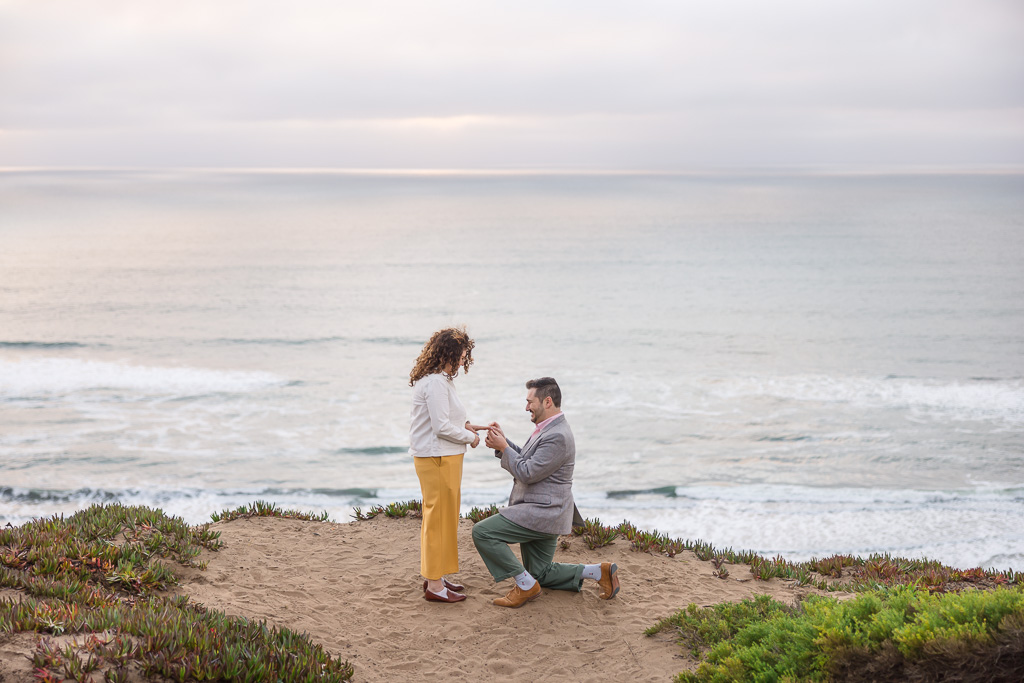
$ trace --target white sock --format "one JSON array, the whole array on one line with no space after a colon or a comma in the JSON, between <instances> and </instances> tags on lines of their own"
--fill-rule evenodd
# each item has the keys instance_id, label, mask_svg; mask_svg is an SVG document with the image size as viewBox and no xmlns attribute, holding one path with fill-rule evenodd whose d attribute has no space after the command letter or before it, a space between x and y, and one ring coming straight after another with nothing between
<instances>
[{"instance_id":1,"label":"white sock","mask_svg":"<svg viewBox=\"0 0 1024 683\"><path fill-rule=\"evenodd\" d=\"M446 597L448 596L448 592L447 588L443 586L439 592L430 591L434 594L442 597Z\"/></svg>"},{"instance_id":2,"label":"white sock","mask_svg":"<svg viewBox=\"0 0 1024 683\"><path fill-rule=\"evenodd\" d=\"M584 565L584 569L582 573L582 578L596 580L600 580L601 576L601 566L598 564L590 564Z\"/></svg>"},{"instance_id":3,"label":"white sock","mask_svg":"<svg viewBox=\"0 0 1024 683\"><path fill-rule=\"evenodd\" d=\"M536 580L526 571L525 571L515 577L516 584L523 590L530 590L536 584Z\"/></svg>"}]
</instances>

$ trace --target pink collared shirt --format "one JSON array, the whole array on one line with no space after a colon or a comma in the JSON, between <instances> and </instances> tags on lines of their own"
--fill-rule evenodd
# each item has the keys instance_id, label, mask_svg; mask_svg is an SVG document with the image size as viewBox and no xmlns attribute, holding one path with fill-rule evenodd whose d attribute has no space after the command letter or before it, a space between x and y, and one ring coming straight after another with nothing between
<instances>
[{"instance_id":1,"label":"pink collared shirt","mask_svg":"<svg viewBox=\"0 0 1024 683\"><path fill-rule=\"evenodd\" d=\"M534 438L545 427L557 418L563 414L559 411L558 413L536 425L536 428L527 440L527 443Z\"/></svg>"}]
</instances>

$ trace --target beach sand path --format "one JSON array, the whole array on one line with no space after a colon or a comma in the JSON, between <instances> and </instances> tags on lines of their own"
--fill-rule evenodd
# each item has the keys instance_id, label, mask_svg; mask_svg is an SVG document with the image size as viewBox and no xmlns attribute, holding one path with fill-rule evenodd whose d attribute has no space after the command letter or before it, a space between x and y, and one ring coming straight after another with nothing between
<instances>
[{"instance_id":1,"label":"beach sand path","mask_svg":"<svg viewBox=\"0 0 1024 683\"><path fill-rule=\"evenodd\" d=\"M624 539L592 551L581 538L564 537L572 546L556 552L556 561L592 563L615 561L623 588L614 600L599 600L597 582L585 581L582 593L550 591L519 609L498 608L490 603L511 588L511 581L494 584L472 544L470 520L460 520L460 572L455 578L465 584L468 600L454 605L425 602L419 572L419 518L390 519L382 517L345 524L253 516L215 525L226 547L203 556L210 564L205 571L186 570L180 590L208 607L305 632L331 652L354 663L356 681L512 681L563 680L668 681L679 672L696 664L668 634L646 637L643 630L688 604L709 605L766 593L789 604L814 591L776 579L766 582L754 581L745 566L735 566L726 580L714 577L712 564L685 552L675 558L632 552Z\"/></svg>"}]
</instances>

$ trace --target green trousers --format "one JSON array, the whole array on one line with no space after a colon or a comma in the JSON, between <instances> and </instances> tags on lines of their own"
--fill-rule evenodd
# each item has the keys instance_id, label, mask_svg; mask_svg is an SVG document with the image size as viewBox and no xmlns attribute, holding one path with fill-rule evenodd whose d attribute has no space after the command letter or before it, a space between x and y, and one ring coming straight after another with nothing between
<instances>
[{"instance_id":1,"label":"green trousers","mask_svg":"<svg viewBox=\"0 0 1024 683\"><path fill-rule=\"evenodd\" d=\"M515 524L499 514L495 514L475 524L471 533L477 550L495 581L499 582L527 571L545 588L580 592L582 586L584 565L552 562L558 539L558 535L534 531ZM519 561L508 545L519 542L523 562Z\"/></svg>"}]
</instances>

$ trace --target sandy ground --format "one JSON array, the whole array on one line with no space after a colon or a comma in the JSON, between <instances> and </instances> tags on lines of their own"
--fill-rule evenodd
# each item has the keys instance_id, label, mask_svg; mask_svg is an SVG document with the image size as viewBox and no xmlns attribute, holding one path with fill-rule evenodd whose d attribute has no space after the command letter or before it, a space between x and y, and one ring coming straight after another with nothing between
<instances>
[{"instance_id":1,"label":"sandy ground","mask_svg":"<svg viewBox=\"0 0 1024 683\"><path fill-rule=\"evenodd\" d=\"M203 555L210 563L206 571L187 570L180 591L211 608L260 619L306 633L331 652L354 663L356 681L522 681L553 680L665 681L696 664L668 635L645 637L643 630L691 602L704 606L766 593L789 603L813 591L778 579L767 582L754 581L745 565L732 566L728 579L715 578L711 564L686 553L674 558L631 552L626 541L589 551L581 538L571 538L571 548L556 552L557 562L617 562L622 589L610 602L598 598L597 582L585 581L582 593L549 591L518 610L496 607L490 602L511 588L511 580L495 585L472 545L470 520L460 521L460 573L455 577L467 586L468 600L453 605L423 601L419 564L419 518L391 519L380 517L369 521L340 524L253 517L215 525L226 545L221 551Z\"/></svg>"}]
</instances>

